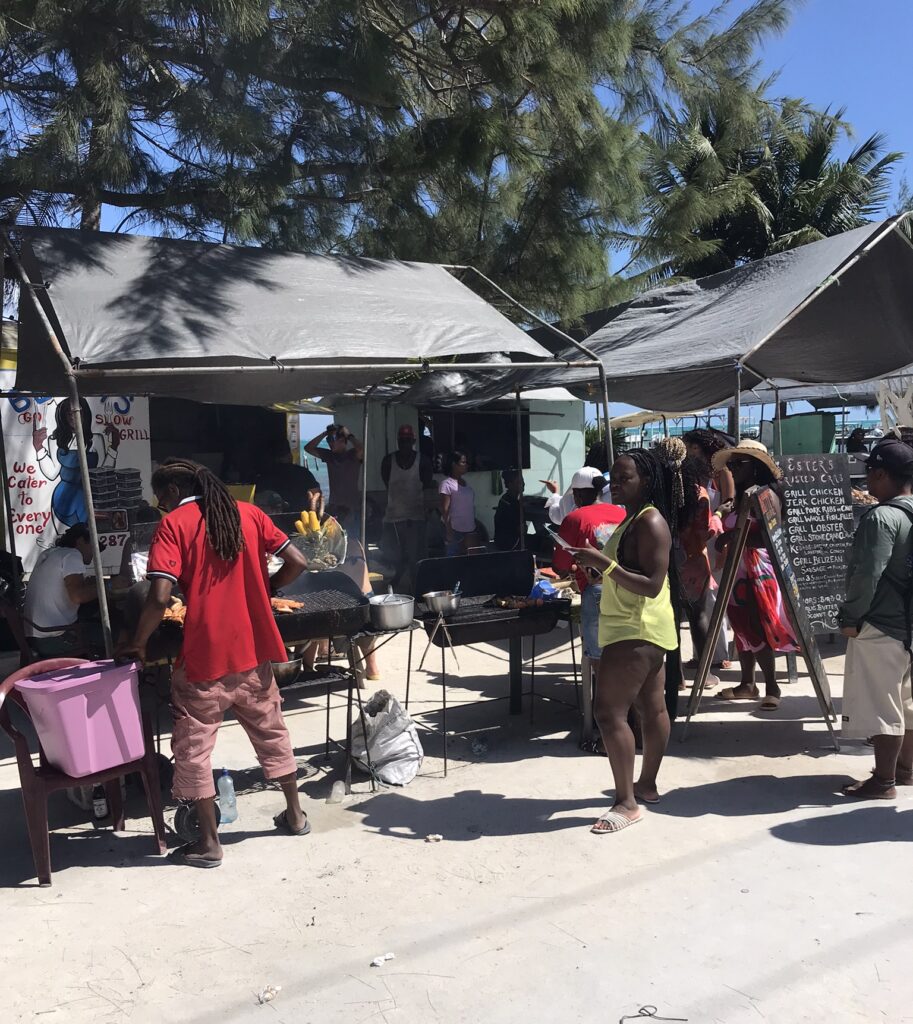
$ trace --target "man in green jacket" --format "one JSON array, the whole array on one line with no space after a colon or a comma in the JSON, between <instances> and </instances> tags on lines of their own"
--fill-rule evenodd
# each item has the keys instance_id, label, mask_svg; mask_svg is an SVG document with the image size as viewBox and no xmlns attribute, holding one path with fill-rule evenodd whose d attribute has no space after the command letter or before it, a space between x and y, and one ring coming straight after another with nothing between
<instances>
[{"instance_id":1,"label":"man in green jacket","mask_svg":"<svg viewBox=\"0 0 913 1024\"><path fill-rule=\"evenodd\" d=\"M868 492L880 502L864 515L856 532L848 572L847 595L839 610L840 631L849 638L844 677L843 736L862 740L873 736L875 767L870 778L844 787L845 795L861 799L895 799L897 785L913 785L913 694L911 690L911 656L910 587L913 582L913 448L900 441L887 438L875 447L866 463Z\"/></svg>"}]
</instances>

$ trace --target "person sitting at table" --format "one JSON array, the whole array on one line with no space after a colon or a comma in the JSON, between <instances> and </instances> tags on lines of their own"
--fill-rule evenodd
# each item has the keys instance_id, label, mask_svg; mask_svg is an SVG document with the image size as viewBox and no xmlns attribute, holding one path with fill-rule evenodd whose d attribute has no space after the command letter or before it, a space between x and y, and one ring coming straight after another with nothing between
<instances>
[{"instance_id":1,"label":"person sitting at table","mask_svg":"<svg viewBox=\"0 0 913 1024\"><path fill-rule=\"evenodd\" d=\"M30 646L39 658L59 657L75 651L81 646L76 628L79 607L98 600L97 580L86 576L84 568L92 562L91 534L87 523L77 523L59 536L54 546L46 550L40 555L31 575L26 592L23 613L25 632Z\"/></svg>"},{"instance_id":2,"label":"person sitting at table","mask_svg":"<svg viewBox=\"0 0 913 1024\"><path fill-rule=\"evenodd\" d=\"M453 451L449 457L448 476L440 483L441 513L445 538L445 552L447 556L463 554L476 543L475 495L473 488L464 480L469 468L469 459L463 451Z\"/></svg>"},{"instance_id":3,"label":"person sitting at table","mask_svg":"<svg viewBox=\"0 0 913 1024\"><path fill-rule=\"evenodd\" d=\"M581 749L595 753L599 752L593 715L593 693L601 650L598 640L599 609L602 593L602 580L598 577L594 579L584 568L575 565L575 560L566 548L556 545L553 555L552 568L563 576L573 573L581 596L580 615L580 629L583 654L581 661L583 727ZM608 542L616 527L624 521L626 512L623 507L598 500L607 485L605 477L592 467L583 467L572 478L572 487L576 508L565 517L558 532L560 537L574 548L590 547L602 550Z\"/></svg>"},{"instance_id":4,"label":"person sitting at table","mask_svg":"<svg viewBox=\"0 0 913 1024\"><path fill-rule=\"evenodd\" d=\"M250 503L234 501L224 484L209 469L185 459L166 459L152 476L152 487L160 507L167 513L156 531L149 553L147 574L152 584L133 636L118 652L144 659L148 641L161 622L175 585L180 585L186 605L182 651L172 677L174 798L196 802L200 826L200 839L171 853L172 862L199 868L219 867L223 854L217 831L211 756L224 713L231 709L251 740L265 777L281 784L287 808L273 818L277 828L296 836L308 834L310 825L300 803L297 785L297 765L280 707L280 697L270 664L288 659L270 604L270 595L291 583L308 567L305 558L263 512ZM267 571L267 555L279 555L284 564L270 580Z\"/></svg>"}]
</instances>

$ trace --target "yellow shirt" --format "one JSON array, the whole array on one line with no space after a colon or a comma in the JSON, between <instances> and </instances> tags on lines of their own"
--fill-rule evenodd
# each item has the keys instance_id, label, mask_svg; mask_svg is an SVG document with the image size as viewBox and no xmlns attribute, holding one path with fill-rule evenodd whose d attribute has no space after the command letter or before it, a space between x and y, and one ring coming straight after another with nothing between
<instances>
[{"instance_id":1,"label":"yellow shirt","mask_svg":"<svg viewBox=\"0 0 913 1024\"><path fill-rule=\"evenodd\" d=\"M674 650L679 646L675 624L668 575L664 582L661 592L653 598L635 594L616 583L607 571L603 577L598 633L598 645L602 647L628 640L641 640L649 642L665 650ZM621 539L629 525L654 506L648 505L643 508L634 519L629 519L616 530L605 546L604 552L609 558L616 560Z\"/></svg>"}]
</instances>

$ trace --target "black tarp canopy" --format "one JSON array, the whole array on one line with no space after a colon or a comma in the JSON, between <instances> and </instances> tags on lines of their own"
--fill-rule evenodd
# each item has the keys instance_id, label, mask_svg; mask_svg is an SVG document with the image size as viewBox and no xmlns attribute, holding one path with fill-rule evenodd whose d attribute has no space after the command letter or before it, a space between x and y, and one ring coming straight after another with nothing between
<instances>
[{"instance_id":1,"label":"black tarp canopy","mask_svg":"<svg viewBox=\"0 0 913 1024\"><path fill-rule=\"evenodd\" d=\"M527 361L548 358L551 353L442 267L430 264L343 258L140 236L58 229L22 229L21 260L66 355L74 365L82 395L124 391L232 404L266 405L377 383L402 363L509 353ZM64 395L66 370L30 301L21 301L17 388Z\"/></svg>"},{"instance_id":2,"label":"black tarp canopy","mask_svg":"<svg viewBox=\"0 0 913 1024\"><path fill-rule=\"evenodd\" d=\"M702 279L655 288L618 307L588 314L578 335L604 364L610 399L649 409L675 411L714 406L733 398L740 374L742 390L773 378L818 385L866 381L896 372L913 362L913 246L904 232L903 217L872 224ZM415 400L456 405L477 403L486 396L493 398L515 388L564 386L582 397L594 397L592 370L581 367L506 371L495 379L468 372L462 379L424 380L418 385ZM531 334L560 357L571 358L570 350L555 347L555 334L538 327Z\"/></svg>"}]
</instances>

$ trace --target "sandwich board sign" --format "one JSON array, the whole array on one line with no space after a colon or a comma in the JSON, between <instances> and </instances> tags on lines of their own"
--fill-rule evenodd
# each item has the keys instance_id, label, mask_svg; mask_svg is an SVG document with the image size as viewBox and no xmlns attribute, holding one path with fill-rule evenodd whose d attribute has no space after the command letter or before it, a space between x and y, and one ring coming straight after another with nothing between
<instances>
[{"instance_id":1,"label":"sandwich board sign","mask_svg":"<svg viewBox=\"0 0 913 1024\"><path fill-rule=\"evenodd\" d=\"M753 524L757 525L770 556L776 578L780 587L785 607L813 686L823 719L828 728L835 750L839 750L839 741L832 724L836 719L827 675L822 662L790 558L785 529L780 514L779 500L768 487L754 487L744 494L739 509L737 521L730 540L720 586L706 641L690 696L687 716L681 738L685 739L691 719L698 710L727 605L735 584L738 568Z\"/></svg>"}]
</instances>

